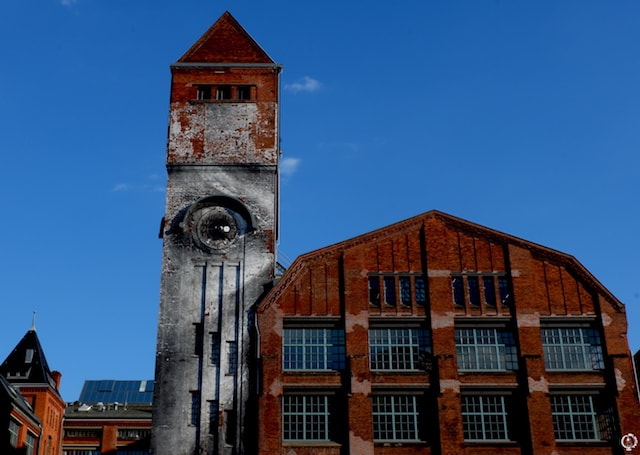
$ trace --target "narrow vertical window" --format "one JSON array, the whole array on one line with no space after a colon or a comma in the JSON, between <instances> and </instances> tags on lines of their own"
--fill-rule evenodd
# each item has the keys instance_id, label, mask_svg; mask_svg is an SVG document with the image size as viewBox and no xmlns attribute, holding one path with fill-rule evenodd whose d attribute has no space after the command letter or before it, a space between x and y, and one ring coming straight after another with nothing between
<instances>
[{"instance_id":1,"label":"narrow vertical window","mask_svg":"<svg viewBox=\"0 0 640 455\"><path fill-rule=\"evenodd\" d=\"M10 418L9 423L9 434L10 436L9 441L12 447L17 448L18 440L19 429L20 425L16 422Z\"/></svg>"},{"instance_id":2,"label":"narrow vertical window","mask_svg":"<svg viewBox=\"0 0 640 455\"><path fill-rule=\"evenodd\" d=\"M467 282L469 294L469 303L476 306L480 305L480 298L479 281L477 276L467 276Z\"/></svg>"},{"instance_id":3,"label":"narrow vertical window","mask_svg":"<svg viewBox=\"0 0 640 455\"><path fill-rule=\"evenodd\" d=\"M211 344L211 348L210 363L213 365L220 365L220 338L218 332L213 332L210 334Z\"/></svg>"},{"instance_id":4,"label":"narrow vertical window","mask_svg":"<svg viewBox=\"0 0 640 455\"><path fill-rule=\"evenodd\" d=\"M462 276L453 276L452 279L452 288L454 301L454 305L463 306L465 302L463 280Z\"/></svg>"},{"instance_id":5,"label":"narrow vertical window","mask_svg":"<svg viewBox=\"0 0 640 455\"><path fill-rule=\"evenodd\" d=\"M404 305L411 305L411 290L410 277L406 276L401 276L403 277L399 277L400 293L401 303Z\"/></svg>"},{"instance_id":6,"label":"narrow vertical window","mask_svg":"<svg viewBox=\"0 0 640 455\"><path fill-rule=\"evenodd\" d=\"M211 99L211 87L209 86L198 86L197 89L197 99L200 100L207 100Z\"/></svg>"},{"instance_id":7,"label":"narrow vertical window","mask_svg":"<svg viewBox=\"0 0 640 455\"><path fill-rule=\"evenodd\" d=\"M396 294L395 281L395 277L383 277L384 288L385 302L387 305L394 306L396 305Z\"/></svg>"},{"instance_id":8,"label":"narrow vertical window","mask_svg":"<svg viewBox=\"0 0 640 455\"><path fill-rule=\"evenodd\" d=\"M36 444L36 438L32 433L28 432L27 432L25 444L25 449L24 451L25 455L34 455L34 451Z\"/></svg>"},{"instance_id":9,"label":"narrow vertical window","mask_svg":"<svg viewBox=\"0 0 640 455\"><path fill-rule=\"evenodd\" d=\"M228 366L227 373L229 375L235 375L237 370L238 364L238 347L236 341L227 341Z\"/></svg>"},{"instance_id":10,"label":"narrow vertical window","mask_svg":"<svg viewBox=\"0 0 640 455\"><path fill-rule=\"evenodd\" d=\"M499 276L498 279L499 295L501 304L506 305L510 304L509 286L509 282L507 276Z\"/></svg>"},{"instance_id":11,"label":"narrow vertical window","mask_svg":"<svg viewBox=\"0 0 640 455\"><path fill-rule=\"evenodd\" d=\"M190 424L198 427L200 420L200 391L192 391L191 394Z\"/></svg>"},{"instance_id":12,"label":"narrow vertical window","mask_svg":"<svg viewBox=\"0 0 640 455\"><path fill-rule=\"evenodd\" d=\"M425 281L423 277L416 277L414 282L415 290L415 295L416 303L423 306L426 302L426 290Z\"/></svg>"},{"instance_id":13,"label":"narrow vertical window","mask_svg":"<svg viewBox=\"0 0 640 455\"><path fill-rule=\"evenodd\" d=\"M225 420L226 424L225 431L225 443L231 445L235 445L237 432L236 431L237 420L236 416L236 411L232 409L225 411L226 416Z\"/></svg>"},{"instance_id":14,"label":"narrow vertical window","mask_svg":"<svg viewBox=\"0 0 640 455\"><path fill-rule=\"evenodd\" d=\"M201 357L203 353L203 328L204 328L202 323L194 323L194 355Z\"/></svg>"},{"instance_id":15,"label":"narrow vertical window","mask_svg":"<svg viewBox=\"0 0 640 455\"><path fill-rule=\"evenodd\" d=\"M219 403L217 400L209 401L209 434L216 434L218 430L219 418L218 419L219 409Z\"/></svg>"},{"instance_id":16,"label":"narrow vertical window","mask_svg":"<svg viewBox=\"0 0 640 455\"><path fill-rule=\"evenodd\" d=\"M231 99L231 87L229 86L218 86L216 90L216 100L227 100Z\"/></svg>"},{"instance_id":17,"label":"narrow vertical window","mask_svg":"<svg viewBox=\"0 0 640 455\"><path fill-rule=\"evenodd\" d=\"M483 282L484 296L486 305L492 306L496 306L496 300L495 283L494 276L483 276Z\"/></svg>"},{"instance_id":18,"label":"narrow vertical window","mask_svg":"<svg viewBox=\"0 0 640 455\"><path fill-rule=\"evenodd\" d=\"M369 301L370 305L376 306L380 306L380 281L378 276L372 276L368 278L369 294Z\"/></svg>"},{"instance_id":19,"label":"narrow vertical window","mask_svg":"<svg viewBox=\"0 0 640 455\"><path fill-rule=\"evenodd\" d=\"M237 89L237 99L240 100L248 100L252 97L250 91L251 87L249 86L238 86Z\"/></svg>"}]
</instances>

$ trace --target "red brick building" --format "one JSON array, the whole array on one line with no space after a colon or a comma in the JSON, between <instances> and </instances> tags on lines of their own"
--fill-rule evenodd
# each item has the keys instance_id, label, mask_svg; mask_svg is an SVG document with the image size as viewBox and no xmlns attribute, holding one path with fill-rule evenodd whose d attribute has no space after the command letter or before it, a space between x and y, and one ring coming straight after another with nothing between
<instances>
[{"instance_id":1,"label":"red brick building","mask_svg":"<svg viewBox=\"0 0 640 455\"><path fill-rule=\"evenodd\" d=\"M0 376L4 377L14 390L18 392L29 406L39 421L39 429L36 430L35 422L33 418L22 420L15 416L9 419L9 432L13 442L11 446L28 455L58 455L61 449L62 435L62 426L64 411L66 405L59 392L61 375L58 371L50 371L45 355L34 328L31 328L20 341L0 366Z\"/></svg>"},{"instance_id":2,"label":"red brick building","mask_svg":"<svg viewBox=\"0 0 640 455\"><path fill-rule=\"evenodd\" d=\"M0 441L0 453L5 454L19 454L31 455L35 454L39 443L41 432L41 425L40 420L33 410L31 406L13 386L0 374L0 428L9 430L3 432Z\"/></svg>"},{"instance_id":3,"label":"red brick building","mask_svg":"<svg viewBox=\"0 0 640 455\"><path fill-rule=\"evenodd\" d=\"M572 256L439 212L433 211L298 257L263 301L257 312L259 383L259 454L541 454L623 454L620 437L629 433L640 434L640 413L632 360L627 340L627 324L624 305ZM633 436L625 444L632 446Z\"/></svg>"},{"instance_id":4,"label":"red brick building","mask_svg":"<svg viewBox=\"0 0 640 455\"><path fill-rule=\"evenodd\" d=\"M150 448L152 418L153 380L90 380L85 382L78 401L69 405L65 411L63 449L63 455L147 455L151 453Z\"/></svg>"}]
</instances>

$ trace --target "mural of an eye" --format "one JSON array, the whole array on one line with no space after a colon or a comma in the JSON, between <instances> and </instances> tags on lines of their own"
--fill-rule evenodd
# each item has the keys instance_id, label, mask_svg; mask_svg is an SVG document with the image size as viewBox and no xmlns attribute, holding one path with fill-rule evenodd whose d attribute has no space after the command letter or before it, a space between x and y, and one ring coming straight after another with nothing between
<instances>
[{"instance_id":1,"label":"mural of an eye","mask_svg":"<svg viewBox=\"0 0 640 455\"><path fill-rule=\"evenodd\" d=\"M209 246L215 246L216 241L232 240L237 234L237 226L235 220L228 210L222 207L210 207L202 209L196 218L195 223L195 232L201 242Z\"/></svg>"}]
</instances>

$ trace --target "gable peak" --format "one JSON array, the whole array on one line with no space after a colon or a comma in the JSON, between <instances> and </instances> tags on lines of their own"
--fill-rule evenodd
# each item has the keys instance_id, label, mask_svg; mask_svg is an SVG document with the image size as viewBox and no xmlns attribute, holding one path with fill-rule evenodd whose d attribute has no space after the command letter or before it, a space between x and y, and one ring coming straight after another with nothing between
<instances>
[{"instance_id":1,"label":"gable peak","mask_svg":"<svg viewBox=\"0 0 640 455\"><path fill-rule=\"evenodd\" d=\"M178 63L234 63L245 64L249 63L270 64L275 63L227 10L191 47L178 61Z\"/></svg>"}]
</instances>

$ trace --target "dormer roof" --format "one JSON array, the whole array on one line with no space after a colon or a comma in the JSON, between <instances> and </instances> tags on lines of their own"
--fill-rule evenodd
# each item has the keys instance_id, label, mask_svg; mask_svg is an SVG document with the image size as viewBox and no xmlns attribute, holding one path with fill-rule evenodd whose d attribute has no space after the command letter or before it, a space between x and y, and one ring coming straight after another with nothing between
<instances>
[{"instance_id":1,"label":"dormer roof","mask_svg":"<svg viewBox=\"0 0 640 455\"><path fill-rule=\"evenodd\" d=\"M274 65L274 62L227 10L176 63L179 64L205 64L210 63L243 64L265 64Z\"/></svg>"}]
</instances>

